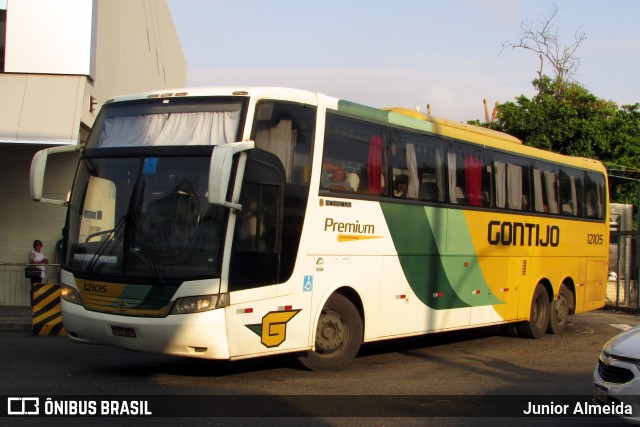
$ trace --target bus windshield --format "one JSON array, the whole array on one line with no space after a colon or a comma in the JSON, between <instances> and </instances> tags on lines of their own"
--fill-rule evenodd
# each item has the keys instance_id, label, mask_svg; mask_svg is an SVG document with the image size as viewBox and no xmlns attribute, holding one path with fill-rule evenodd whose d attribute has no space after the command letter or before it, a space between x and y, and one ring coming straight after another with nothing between
<instances>
[{"instance_id":1,"label":"bus windshield","mask_svg":"<svg viewBox=\"0 0 640 427\"><path fill-rule=\"evenodd\" d=\"M69 210L69 242L67 246L66 267L76 275L132 280L150 278L157 282L218 277L226 212L223 208L210 205L206 199L210 157L160 157L138 156L114 158L86 158L81 161L76 178L75 187Z\"/></svg>"},{"instance_id":2,"label":"bus windshield","mask_svg":"<svg viewBox=\"0 0 640 427\"><path fill-rule=\"evenodd\" d=\"M222 208L210 205L207 198L211 147L236 141L242 131L241 123L246 110L246 99L229 97L176 98L156 98L106 104L97 118L80 162L70 203L65 267L78 276L130 282L145 281L176 283L189 280L219 277L221 253L226 214Z\"/></svg>"}]
</instances>

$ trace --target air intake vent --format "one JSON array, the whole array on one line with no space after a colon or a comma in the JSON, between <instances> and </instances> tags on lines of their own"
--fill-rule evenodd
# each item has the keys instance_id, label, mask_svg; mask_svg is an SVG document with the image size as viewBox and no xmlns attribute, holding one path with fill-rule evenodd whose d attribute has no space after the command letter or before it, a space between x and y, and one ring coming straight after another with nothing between
<instances>
[{"instance_id":1,"label":"air intake vent","mask_svg":"<svg viewBox=\"0 0 640 427\"><path fill-rule=\"evenodd\" d=\"M613 366L604 364L602 361L599 361L598 372L601 378L605 381L609 383L622 384L627 383L634 379L634 375L632 371L628 369Z\"/></svg>"}]
</instances>

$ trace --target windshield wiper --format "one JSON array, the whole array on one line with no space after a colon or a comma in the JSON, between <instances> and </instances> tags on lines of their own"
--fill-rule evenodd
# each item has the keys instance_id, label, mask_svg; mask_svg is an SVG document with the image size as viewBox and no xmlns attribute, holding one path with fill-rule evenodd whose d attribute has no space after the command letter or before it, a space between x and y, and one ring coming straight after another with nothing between
<instances>
[{"instance_id":1,"label":"windshield wiper","mask_svg":"<svg viewBox=\"0 0 640 427\"><path fill-rule=\"evenodd\" d=\"M126 220L126 216L123 216L118 222L114 228L110 230L107 230L92 234L88 236L85 242L87 242L89 238L99 235L109 233L89 262L86 269L86 273L88 274L92 273L95 268L99 263L101 258L114 241L116 245L122 241L124 235L123 231Z\"/></svg>"},{"instance_id":2,"label":"windshield wiper","mask_svg":"<svg viewBox=\"0 0 640 427\"><path fill-rule=\"evenodd\" d=\"M157 256L155 252L147 243L147 238L143 224L138 221L139 217L138 213L143 200L142 199L146 183L143 179L141 189L137 196L131 198L128 209L129 223L130 229L134 231L128 233L128 237L125 243L125 247L130 248L133 253L132 241L139 245L144 249L137 254L145 259L152 273L161 285L164 280L159 268ZM124 264L128 258L124 256L123 266L123 270L127 271ZM140 237L139 242L136 241L136 233L139 233Z\"/></svg>"}]
</instances>

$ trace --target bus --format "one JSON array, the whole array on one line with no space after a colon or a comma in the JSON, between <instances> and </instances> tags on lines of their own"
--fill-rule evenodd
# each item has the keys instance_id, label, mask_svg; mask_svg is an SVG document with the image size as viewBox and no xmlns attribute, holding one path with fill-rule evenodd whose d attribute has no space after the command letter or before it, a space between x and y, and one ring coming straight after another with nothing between
<instances>
[{"instance_id":1,"label":"bus","mask_svg":"<svg viewBox=\"0 0 640 427\"><path fill-rule=\"evenodd\" d=\"M568 316L604 306L608 266L608 189L606 169L595 160L564 156L526 146L517 138L484 128L453 122L404 108L378 109L308 91L268 87L234 88L216 87L182 89L114 97L103 105L86 144L80 147L55 147L35 153L30 177L33 200L67 205L61 278L61 307L65 329L71 341L103 344L133 350L201 358L231 360L295 352L304 366L312 370L341 370L356 356L362 344L380 340L492 325L513 324L520 335L535 338L565 330ZM74 149L81 153L69 200L57 201L42 197L47 155Z\"/></svg>"}]
</instances>

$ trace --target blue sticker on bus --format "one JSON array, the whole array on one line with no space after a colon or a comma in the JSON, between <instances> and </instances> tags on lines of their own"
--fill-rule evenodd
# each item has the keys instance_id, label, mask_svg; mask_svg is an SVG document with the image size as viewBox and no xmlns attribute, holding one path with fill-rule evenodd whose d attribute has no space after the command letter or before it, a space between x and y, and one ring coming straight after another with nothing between
<instances>
[{"instance_id":1,"label":"blue sticker on bus","mask_svg":"<svg viewBox=\"0 0 640 427\"><path fill-rule=\"evenodd\" d=\"M305 275L304 278L303 291L306 292L310 292L312 291L313 281L313 276L309 275Z\"/></svg>"},{"instance_id":2,"label":"blue sticker on bus","mask_svg":"<svg viewBox=\"0 0 640 427\"><path fill-rule=\"evenodd\" d=\"M143 173L146 174L155 174L157 169L158 162L159 158L147 158L144 160Z\"/></svg>"}]
</instances>

